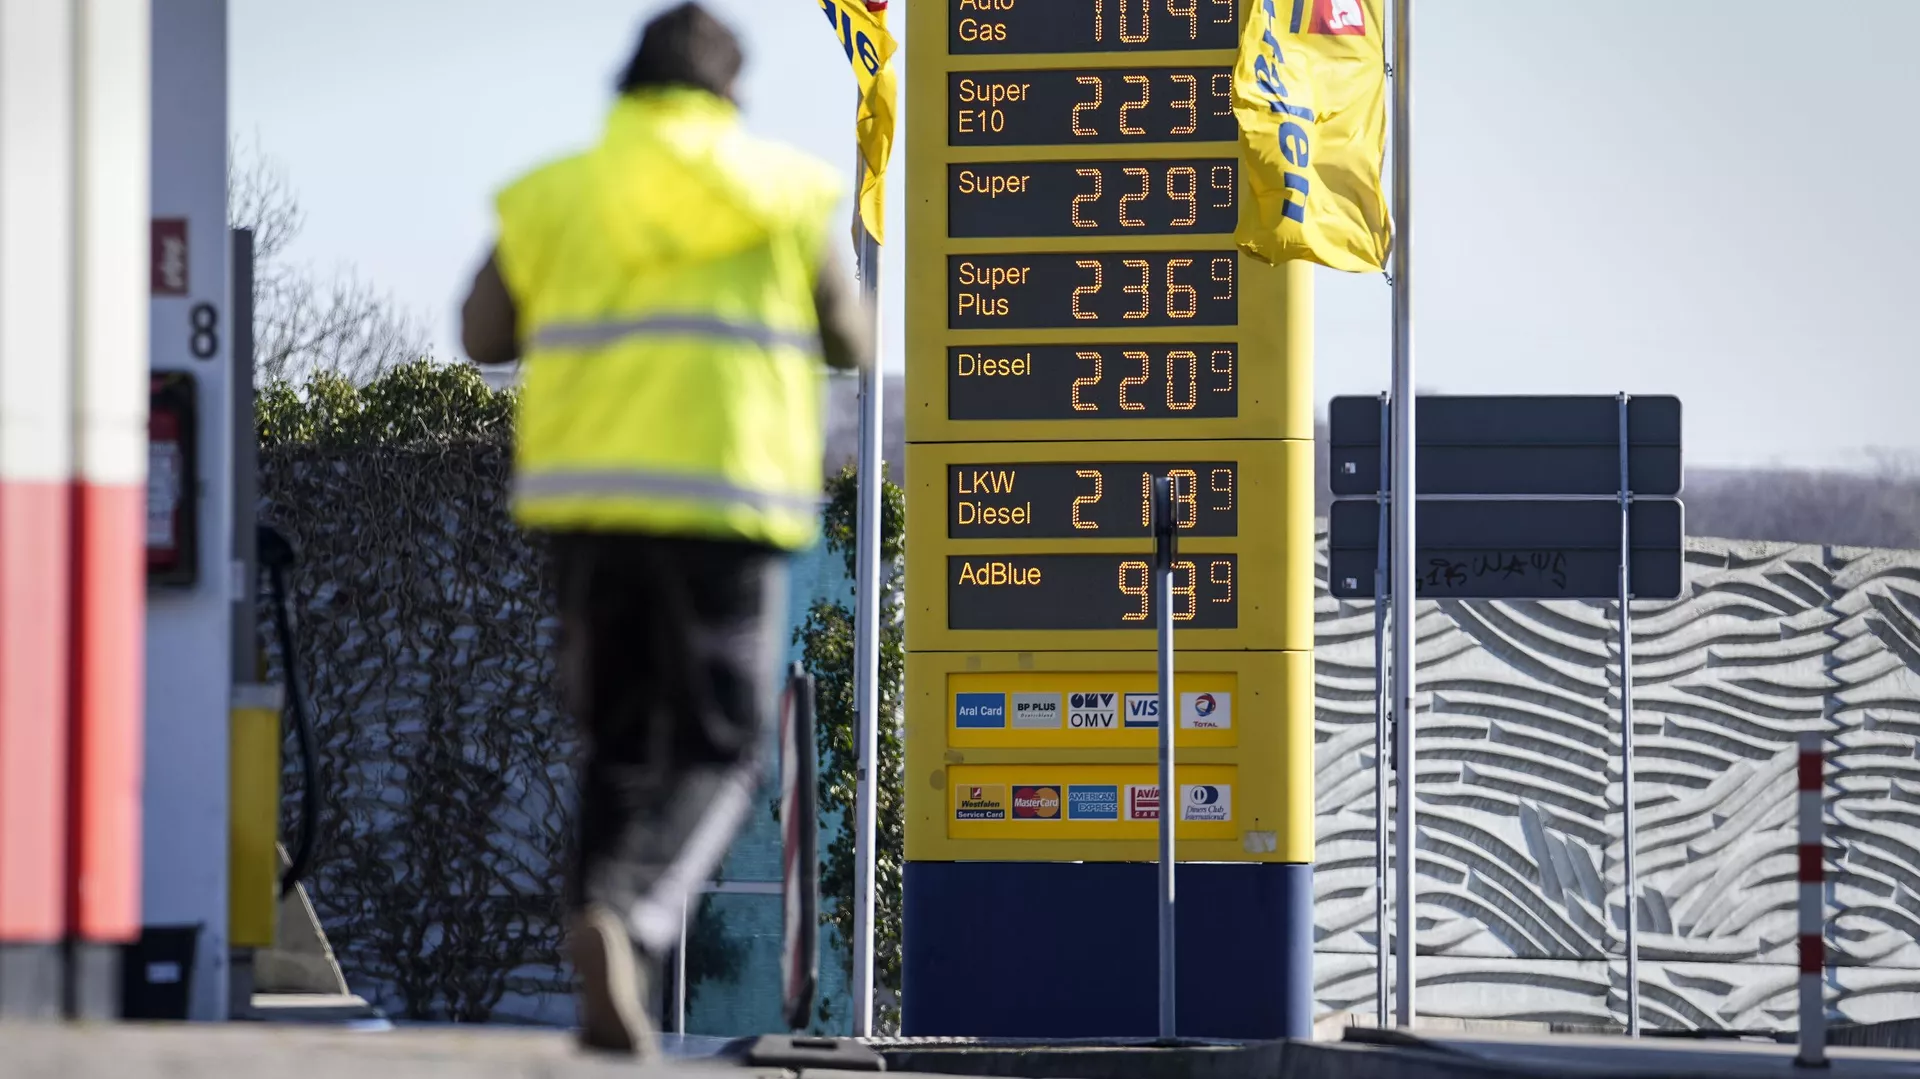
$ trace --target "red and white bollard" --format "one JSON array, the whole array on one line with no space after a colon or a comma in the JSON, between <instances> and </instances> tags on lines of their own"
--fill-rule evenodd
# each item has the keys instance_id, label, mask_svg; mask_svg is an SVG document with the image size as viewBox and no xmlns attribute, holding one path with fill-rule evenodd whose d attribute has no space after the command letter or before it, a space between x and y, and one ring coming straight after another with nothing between
<instances>
[{"instance_id":1,"label":"red and white bollard","mask_svg":"<svg viewBox=\"0 0 1920 1079\"><path fill-rule=\"evenodd\" d=\"M1799 1014L1799 1049L1795 1064L1802 1066L1825 1066L1826 1020L1823 979L1825 963L1824 942L1824 873L1823 810L1824 762L1821 734L1814 732L1801 733L1798 766L1798 854L1800 985Z\"/></svg>"}]
</instances>

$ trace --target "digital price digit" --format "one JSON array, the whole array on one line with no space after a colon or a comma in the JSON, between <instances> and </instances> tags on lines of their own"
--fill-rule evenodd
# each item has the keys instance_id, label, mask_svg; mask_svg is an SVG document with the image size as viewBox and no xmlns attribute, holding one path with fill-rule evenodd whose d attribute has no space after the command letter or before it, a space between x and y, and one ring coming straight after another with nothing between
<instances>
[{"instance_id":1,"label":"digital price digit","mask_svg":"<svg viewBox=\"0 0 1920 1079\"><path fill-rule=\"evenodd\" d=\"M1122 616L1124 622L1144 623L1150 619L1153 571L1150 562L1129 559L1118 566L1118 589L1127 600L1127 607ZM1195 622L1200 610L1201 577L1198 562L1191 560L1176 560L1172 565L1173 622ZM1206 580L1210 588L1209 603L1232 603L1234 562L1226 559L1215 559L1208 563Z\"/></svg>"}]
</instances>

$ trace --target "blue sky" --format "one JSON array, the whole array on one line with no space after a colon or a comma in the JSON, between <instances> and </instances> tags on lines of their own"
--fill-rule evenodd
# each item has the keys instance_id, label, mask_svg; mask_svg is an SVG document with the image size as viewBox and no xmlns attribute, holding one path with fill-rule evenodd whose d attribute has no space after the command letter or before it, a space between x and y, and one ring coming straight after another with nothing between
<instances>
[{"instance_id":1,"label":"blue sky","mask_svg":"<svg viewBox=\"0 0 1920 1079\"><path fill-rule=\"evenodd\" d=\"M1415 306L1419 383L1437 392L1675 392L1686 402L1688 457L1698 464L1865 465L1870 448L1920 455L1920 357L1910 333L1920 219L1903 204L1919 159L1904 105L1920 98L1920 70L1908 53L1920 34L1920 3L1874 0L1817 8L1775 0L1680 0L1647 6L1568 0L1421 0L1415 38ZM325 271L347 267L391 292L429 328L442 355L457 357L455 307L491 233L491 193L522 169L593 139L639 24L665 0L338 0L325 4L231 0L233 129L282 163L306 210L307 228L291 254ZM749 125L825 156L852 178L852 80L813 0L709 0L747 38ZM1318 274L1316 396L1378 392L1388 379L1388 288L1379 277ZM884 309L889 364L900 365L900 292L890 289ZM896 0L896 24L911 34L911 8L935 0ZM897 244L882 265L889 284L904 266Z\"/></svg>"}]
</instances>

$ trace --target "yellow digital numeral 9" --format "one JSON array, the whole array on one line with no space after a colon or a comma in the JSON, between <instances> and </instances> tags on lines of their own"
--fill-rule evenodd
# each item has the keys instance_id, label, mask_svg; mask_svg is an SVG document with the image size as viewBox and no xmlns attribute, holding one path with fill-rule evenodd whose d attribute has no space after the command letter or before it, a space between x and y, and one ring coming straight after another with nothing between
<instances>
[{"instance_id":1,"label":"yellow digital numeral 9","mask_svg":"<svg viewBox=\"0 0 1920 1079\"><path fill-rule=\"evenodd\" d=\"M1122 561L1119 566L1118 590L1126 596L1137 598L1138 602L1137 610L1122 614L1123 621L1132 622L1145 621L1149 618L1152 569L1146 561Z\"/></svg>"}]
</instances>

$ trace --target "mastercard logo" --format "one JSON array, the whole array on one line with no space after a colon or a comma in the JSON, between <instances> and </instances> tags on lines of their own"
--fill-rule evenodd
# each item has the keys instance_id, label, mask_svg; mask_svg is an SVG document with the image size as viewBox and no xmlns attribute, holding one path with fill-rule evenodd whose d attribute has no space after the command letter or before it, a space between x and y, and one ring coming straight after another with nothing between
<instances>
[{"instance_id":1,"label":"mastercard logo","mask_svg":"<svg viewBox=\"0 0 1920 1079\"><path fill-rule=\"evenodd\" d=\"M1031 819L1057 819L1061 816L1062 802L1060 786L1017 786L1013 788L1012 806L1014 818Z\"/></svg>"}]
</instances>

